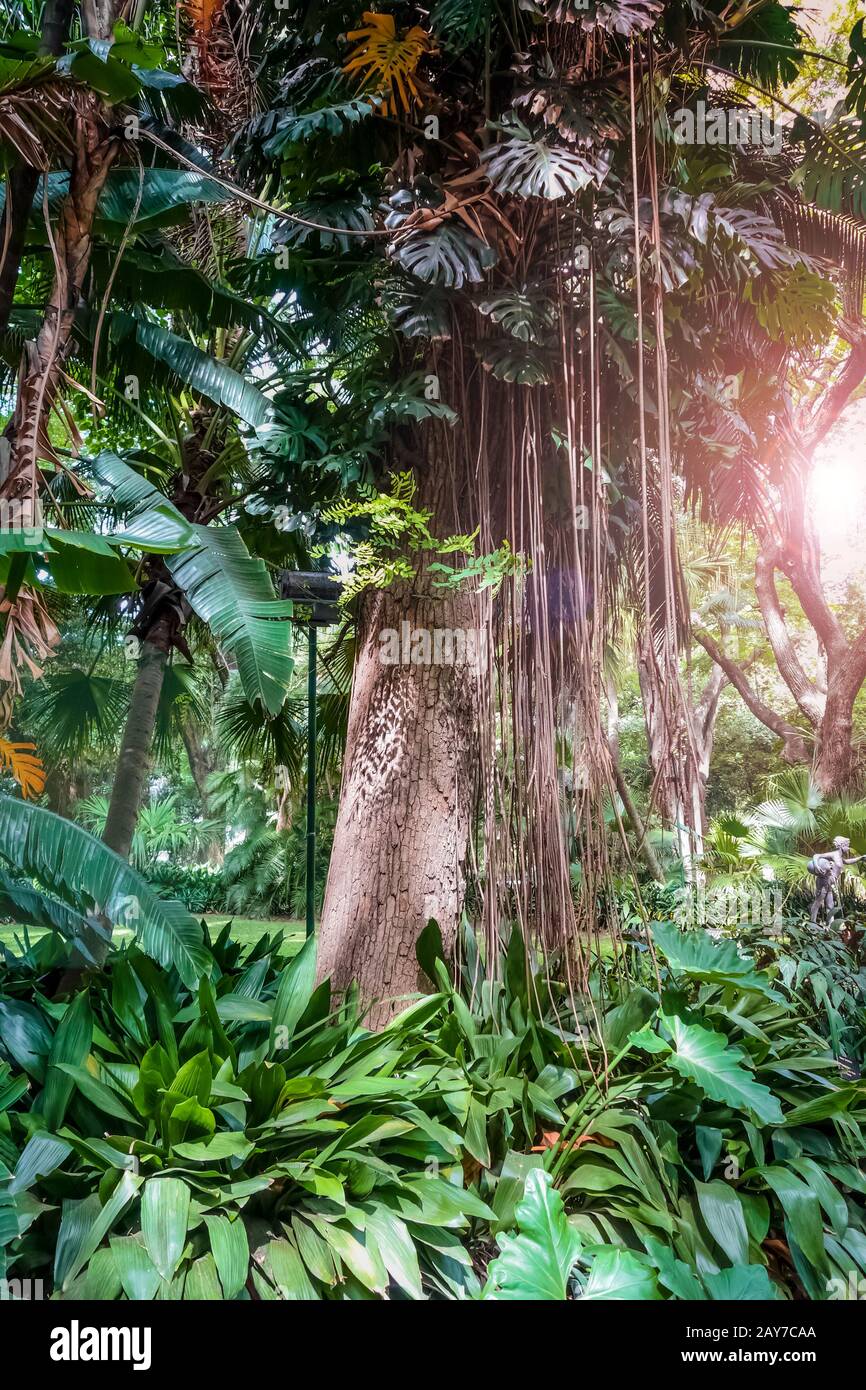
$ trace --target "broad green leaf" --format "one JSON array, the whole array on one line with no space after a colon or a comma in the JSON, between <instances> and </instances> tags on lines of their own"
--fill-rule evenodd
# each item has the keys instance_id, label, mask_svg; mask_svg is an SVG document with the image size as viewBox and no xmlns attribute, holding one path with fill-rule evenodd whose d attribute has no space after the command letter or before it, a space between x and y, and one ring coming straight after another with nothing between
<instances>
[{"instance_id":1,"label":"broad green leaf","mask_svg":"<svg viewBox=\"0 0 866 1390\"><path fill-rule=\"evenodd\" d=\"M755 1115L759 1122L766 1125L780 1124L783 1118L779 1100L767 1087L756 1081L743 1064L746 1059L741 1049L727 1042L723 1035L694 1024L689 1024L676 1016L663 1019L672 1034L672 1051L669 1062L681 1075L694 1082L709 1098Z\"/></svg>"},{"instance_id":2,"label":"broad green leaf","mask_svg":"<svg viewBox=\"0 0 866 1390\"><path fill-rule=\"evenodd\" d=\"M98 1196L94 1207L90 1198L77 1204L73 1217L73 1229L70 1239L63 1246L63 1261L62 1272L58 1273L55 1262L55 1281L65 1290L87 1262L123 1212L136 1195L143 1181L141 1176L124 1171L104 1206L100 1206ZM63 1220L66 1220L67 1205L65 1202ZM58 1257L61 1249L61 1242L58 1236Z\"/></svg>"},{"instance_id":3,"label":"broad green leaf","mask_svg":"<svg viewBox=\"0 0 866 1390\"><path fill-rule=\"evenodd\" d=\"M218 1275L217 1267L212 1255L209 1251L202 1257L192 1262L189 1268L184 1286L183 1297L185 1301L220 1301L224 1296Z\"/></svg>"},{"instance_id":4,"label":"broad green leaf","mask_svg":"<svg viewBox=\"0 0 866 1390\"><path fill-rule=\"evenodd\" d=\"M632 1251L616 1248L601 1248L593 1258L589 1274L580 1296L581 1301L594 1299L609 1300L658 1300L660 1296L655 1275Z\"/></svg>"},{"instance_id":5,"label":"broad green leaf","mask_svg":"<svg viewBox=\"0 0 866 1390\"><path fill-rule=\"evenodd\" d=\"M267 1256L270 1266L270 1271L283 1299L289 1300L308 1301L317 1300L319 1296L307 1273L299 1254L295 1247L286 1239L279 1239L269 1242L267 1248Z\"/></svg>"},{"instance_id":6,"label":"broad green leaf","mask_svg":"<svg viewBox=\"0 0 866 1390\"><path fill-rule=\"evenodd\" d=\"M117 455L105 450L91 461L90 467L97 484L99 498L122 522L121 529L111 532L107 539L116 544L127 544L154 553L171 553L190 545L193 540L193 530L190 524L157 487Z\"/></svg>"},{"instance_id":7,"label":"broad green leaf","mask_svg":"<svg viewBox=\"0 0 866 1390\"><path fill-rule=\"evenodd\" d=\"M700 930L681 931L674 925L657 922L652 925L653 939L673 970L707 982L723 985L732 985L740 989L762 993L775 1001L782 997L773 990L767 975L755 969L754 962L741 956L734 940L715 941L707 932Z\"/></svg>"},{"instance_id":8,"label":"broad green leaf","mask_svg":"<svg viewBox=\"0 0 866 1390\"><path fill-rule=\"evenodd\" d=\"M150 1178L145 1185L142 1200L141 1217L142 1231L147 1251L162 1279L171 1280L180 1262L185 1245L190 1207L190 1189L182 1180L168 1176Z\"/></svg>"},{"instance_id":9,"label":"broad green leaf","mask_svg":"<svg viewBox=\"0 0 866 1390\"><path fill-rule=\"evenodd\" d=\"M515 125L517 133L511 138L489 147L483 155L487 175L497 192L554 200L573 195L593 183L601 186L610 164L610 157L603 151L597 155L594 162L586 155L563 144L551 144L545 135L532 139L527 128Z\"/></svg>"},{"instance_id":10,"label":"broad green leaf","mask_svg":"<svg viewBox=\"0 0 866 1390\"><path fill-rule=\"evenodd\" d=\"M316 960L316 937L312 936L306 940L300 951L283 970L273 1008L270 1033L270 1048L272 1054L278 1050L287 1048L297 1025L308 1004L315 986Z\"/></svg>"},{"instance_id":11,"label":"broad green leaf","mask_svg":"<svg viewBox=\"0 0 866 1390\"><path fill-rule=\"evenodd\" d=\"M372 1234L389 1275L410 1297L420 1300L423 1296L417 1251L406 1224L386 1207L378 1206L367 1213L366 1228Z\"/></svg>"},{"instance_id":12,"label":"broad green leaf","mask_svg":"<svg viewBox=\"0 0 866 1390\"><path fill-rule=\"evenodd\" d=\"M791 1165L817 1195L820 1204L840 1240L844 1237L849 1224L849 1216L846 1200L816 1161L806 1156L792 1161Z\"/></svg>"},{"instance_id":13,"label":"broad green leaf","mask_svg":"<svg viewBox=\"0 0 866 1390\"><path fill-rule=\"evenodd\" d=\"M155 1298L160 1282L160 1275L138 1236L111 1236L110 1246L123 1289L128 1299L135 1301L150 1301Z\"/></svg>"},{"instance_id":14,"label":"broad green leaf","mask_svg":"<svg viewBox=\"0 0 866 1390\"><path fill-rule=\"evenodd\" d=\"M94 595L129 594L138 587L128 562L117 554L105 539L92 533L64 531L48 528L45 534L51 538L51 553L45 562L53 584L60 593Z\"/></svg>"},{"instance_id":15,"label":"broad green leaf","mask_svg":"<svg viewBox=\"0 0 866 1390\"><path fill-rule=\"evenodd\" d=\"M95 906L111 923L133 927L142 950L167 968L174 966L184 983L191 987L210 967L212 957L203 942L201 926L181 903L159 898L150 885L121 858L83 828L43 808L17 798L0 796L0 856L80 911ZM72 1079L57 1073L68 1093L73 1085ZM79 1065L84 1057L64 1056L60 1060Z\"/></svg>"},{"instance_id":16,"label":"broad green leaf","mask_svg":"<svg viewBox=\"0 0 866 1390\"><path fill-rule=\"evenodd\" d=\"M235 527L194 527L195 547L167 559L168 567L176 583L182 588L194 612L209 626L218 644L237 661L238 671L245 695L252 705L259 700L269 716L278 715L286 699L293 668L291 626L292 602L277 600L263 560L251 556Z\"/></svg>"},{"instance_id":17,"label":"broad green leaf","mask_svg":"<svg viewBox=\"0 0 866 1390\"><path fill-rule=\"evenodd\" d=\"M174 1153L181 1157L197 1162L212 1162L232 1158L245 1159L255 1146L241 1133L222 1132L213 1135L210 1139L178 1144L174 1145Z\"/></svg>"},{"instance_id":18,"label":"broad green leaf","mask_svg":"<svg viewBox=\"0 0 866 1390\"><path fill-rule=\"evenodd\" d=\"M262 426L268 421L271 411L271 403L265 395L231 367L200 349L191 342L152 322L137 321L135 329L138 344L167 366L183 382L215 403L223 405L245 422L253 427Z\"/></svg>"},{"instance_id":19,"label":"broad green leaf","mask_svg":"<svg viewBox=\"0 0 866 1390\"><path fill-rule=\"evenodd\" d=\"M9 1184L8 1191L12 1195L22 1192L34 1184L37 1178L47 1176L62 1164L71 1151L71 1145L64 1140L40 1131L30 1137L21 1155Z\"/></svg>"},{"instance_id":20,"label":"broad green leaf","mask_svg":"<svg viewBox=\"0 0 866 1390\"><path fill-rule=\"evenodd\" d=\"M82 992L68 1005L55 1033L49 1057L44 1089L40 1101L43 1117L47 1128L53 1132L61 1126L75 1084L73 1078L61 1070L61 1064L69 1064L75 1067L81 1066L89 1054L92 1040L93 1019L87 994Z\"/></svg>"},{"instance_id":21,"label":"broad green leaf","mask_svg":"<svg viewBox=\"0 0 866 1390\"><path fill-rule=\"evenodd\" d=\"M819 1273L829 1275L829 1267L824 1246L822 1214L818 1195L800 1178L789 1169L781 1165L771 1165L761 1169L761 1176L777 1197L784 1211L786 1227L806 1258Z\"/></svg>"},{"instance_id":22,"label":"broad green leaf","mask_svg":"<svg viewBox=\"0 0 866 1390\"><path fill-rule=\"evenodd\" d=\"M551 1174L534 1168L527 1173L523 1198L516 1208L517 1235L501 1234L498 1239L501 1254L488 1266L488 1280L483 1297L497 1299L565 1300L572 1270L581 1250L581 1238L566 1218L561 1195L553 1188Z\"/></svg>"},{"instance_id":23,"label":"broad green leaf","mask_svg":"<svg viewBox=\"0 0 866 1390\"><path fill-rule=\"evenodd\" d=\"M211 1094L212 1070L208 1050L203 1050L192 1057L182 1065L171 1082L170 1091L186 1098L193 1098L202 1106L206 1106Z\"/></svg>"},{"instance_id":24,"label":"broad green leaf","mask_svg":"<svg viewBox=\"0 0 866 1390\"><path fill-rule=\"evenodd\" d=\"M364 1243L356 1235L335 1223L311 1214L310 1219L322 1237L331 1247L349 1271L366 1288L375 1294L384 1295L388 1282L386 1269L374 1239L368 1230Z\"/></svg>"},{"instance_id":25,"label":"broad green leaf","mask_svg":"<svg viewBox=\"0 0 866 1390\"><path fill-rule=\"evenodd\" d=\"M695 1186L701 1215L712 1237L734 1265L746 1265L749 1258L749 1239L744 1211L736 1190L729 1184L720 1180L707 1183L696 1182Z\"/></svg>"},{"instance_id":26,"label":"broad green leaf","mask_svg":"<svg viewBox=\"0 0 866 1390\"><path fill-rule=\"evenodd\" d=\"M46 1066L53 1039L53 1033L42 1013L27 1001L0 998L0 1041L14 1061L30 1076L40 1082L44 1080Z\"/></svg>"},{"instance_id":27,"label":"broad green leaf","mask_svg":"<svg viewBox=\"0 0 866 1390\"><path fill-rule=\"evenodd\" d=\"M250 1254L246 1229L240 1216L233 1220L223 1215L206 1215L205 1220L224 1298L234 1299L246 1283Z\"/></svg>"},{"instance_id":28,"label":"broad green leaf","mask_svg":"<svg viewBox=\"0 0 866 1390\"><path fill-rule=\"evenodd\" d=\"M765 1266L748 1265L748 1266L721 1270L715 1273L707 1273L702 1276L711 1299L715 1301L781 1301L784 1297L780 1289L770 1279Z\"/></svg>"},{"instance_id":29,"label":"broad green leaf","mask_svg":"<svg viewBox=\"0 0 866 1390\"><path fill-rule=\"evenodd\" d=\"M322 1283L333 1286L337 1280L337 1273L331 1248L313 1228L308 1222L297 1216L292 1216L291 1227L295 1242L307 1268L314 1277Z\"/></svg>"},{"instance_id":30,"label":"broad green leaf","mask_svg":"<svg viewBox=\"0 0 866 1390\"><path fill-rule=\"evenodd\" d=\"M657 1269L659 1282L679 1300L694 1301L704 1300L707 1296L699 1280L693 1270L682 1260L676 1258L670 1246L653 1237L644 1235L643 1239L648 1253Z\"/></svg>"},{"instance_id":31,"label":"broad green leaf","mask_svg":"<svg viewBox=\"0 0 866 1390\"><path fill-rule=\"evenodd\" d=\"M136 1128L141 1125L141 1120L130 1107L126 1105L118 1092L96 1077L85 1066L75 1066L64 1063L57 1063L59 1069L71 1077L83 1095L99 1110Z\"/></svg>"},{"instance_id":32,"label":"broad green leaf","mask_svg":"<svg viewBox=\"0 0 866 1390\"><path fill-rule=\"evenodd\" d=\"M185 210L190 204L218 203L226 201L232 196L206 175L169 168L144 168L143 185L139 169L114 169L110 171L98 207L99 219L113 222L123 229L127 226L139 201L136 224L161 225L179 210Z\"/></svg>"},{"instance_id":33,"label":"broad green leaf","mask_svg":"<svg viewBox=\"0 0 866 1390\"><path fill-rule=\"evenodd\" d=\"M111 1250L107 1248L99 1248L91 1255L81 1286L81 1297L83 1301L92 1302L114 1301L122 1293L122 1285Z\"/></svg>"}]
</instances>

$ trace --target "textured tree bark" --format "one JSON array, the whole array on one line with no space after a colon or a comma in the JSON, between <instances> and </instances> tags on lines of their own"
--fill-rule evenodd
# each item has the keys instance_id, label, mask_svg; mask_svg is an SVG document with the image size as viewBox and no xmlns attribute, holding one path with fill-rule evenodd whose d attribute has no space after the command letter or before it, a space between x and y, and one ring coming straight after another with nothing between
<instances>
[{"instance_id":1,"label":"textured tree bark","mask_svg":"<svg viewBox=\"0 0 866 1390\"><path fill-rule=\"evenodd\" d=\"M812 772L813 780L825 796L834 796L855 789L858 779L853 743L853 711L856 698L866 676L866 631L846 649L845 656L828 663L828 678L826 700L823 717L817 729Z\"/></svg>"},{"instance_id":2,"label":"textured tree bark","mask_svg":"<svg viewBox=\"0 0 866 1390\"><path fill-rule=\"evenodd\" d=\"M4 489L7 495L34 495L37 461L47 445L47 420L56 396L62 363L70 345L74 321L92 252L92 232L97 204L116 153L116 145L104 140L95 99L87 113L76 118L76 153L70 180L69 196L64 201L56 231L55 278L36 342L27 342L17 393L15 411L6 432L11 448L11 462Z\"/></svg>"},{"instance_id":3,"label":"textured tree bark","mask_svg":"<svg viewBox=\"0 0 866 1390\"><path fill-rule=\"evenodd\" d=\"M439 922L446 950L454 942L462 906L473 799L475 671L471 657L454 664L412 664L411 652L423 646L422 639L411 640L411 630L472 630L470 599L463 595L434 600L399 590L384 590L363 599L339 812L320 932L318 972L340 992L356 979L364 1003L372 1003L371 1026L382 1026L402 1006L393 999L425 986L414 954L417 937L431 917ZM379 641L388 631L397 634L401 648L397 664L385 664L381 658L393 653L393 641Z\"/></svg>"},{"instance_id":4,"label":"textured tree bark","mask_svg":"<svg viewBox=\"0 0 866 1390\"><path fill-rule=\"evenodd\" d=\"M7 180L7 194L0 226L0 332L8 325L18 275L26 241L27 226L34 197L37 189L40 171L25 163L12 169ZM69 30L74 0L47 0L43 9L41 42L37 51L41 55L59 56L63 50Z\"/></svg>"},{"instance_id":5,"label":"textured tree bark","mask_svg":"<svg viewBox=\"0 0 866 1390\"><path fill-rule=\"evenodd\" d=\"M167 620L161 619L156 623L146 639L142 641L137 673L123 735L103 839L108 846L124 858L128 859L150 765L152 743L168 654L169 634Z\"/></svg>"}]
</instances>

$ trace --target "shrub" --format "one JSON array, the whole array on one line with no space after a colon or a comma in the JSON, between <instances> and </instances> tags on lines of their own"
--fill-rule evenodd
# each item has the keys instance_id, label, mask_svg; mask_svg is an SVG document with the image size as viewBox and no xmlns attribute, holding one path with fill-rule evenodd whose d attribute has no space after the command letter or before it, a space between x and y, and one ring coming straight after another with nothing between
<instances>
[{"instance_id":1,"label":"shrub","mask_svg":"<svg viewBox=\"0 0 866 1390\"><path fill-rule=\"evenodd\" d=\"M494 970L484 970L475 937L466 932L456 985L444 963L438 929L431 923L418 941L419 962L438 990L413 1004L378 1035L365 1030L354 993L333 1009L326 984L315 987L313 942L287 963L263 940L244 958L226 928L215 943L210 974L190 988L132 946L113 953L107 968L68 1003L46 997L58 956L58 938L46 936L0 971L0 1218L4 1271L46 1278L59 1298L678 1298L834 1297L866 1273L865 1086L842 1076L830 1047L779 991L780 965L769 975L727 941L657 923L652 942L631 947L628 977L620 959L595 965L588 994L573 992L515 933Z\"/></svg>"}]
</instances>

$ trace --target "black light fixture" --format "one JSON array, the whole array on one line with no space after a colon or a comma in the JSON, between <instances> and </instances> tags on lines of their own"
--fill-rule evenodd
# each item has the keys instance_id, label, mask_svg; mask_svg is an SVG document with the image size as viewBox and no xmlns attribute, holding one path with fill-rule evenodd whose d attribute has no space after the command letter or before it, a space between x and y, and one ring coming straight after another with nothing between
<instances>
[{"instance_id":1,"label":"black light fixture","mask_svg":"<svg viewBox=\"0 0 866 1390\"><path fill-rule=\"evenodd\" d=\"M281 571L280 590L282 598L291 600L295 606L294 621L307 627L308 649L307 811L305 892L306 902L306 937L312 936L315 928L316 777L317 697L317 627L334 625L340 618L339 600L343 586L340 580L324 572Z\"/></svg>"}]
</instances>

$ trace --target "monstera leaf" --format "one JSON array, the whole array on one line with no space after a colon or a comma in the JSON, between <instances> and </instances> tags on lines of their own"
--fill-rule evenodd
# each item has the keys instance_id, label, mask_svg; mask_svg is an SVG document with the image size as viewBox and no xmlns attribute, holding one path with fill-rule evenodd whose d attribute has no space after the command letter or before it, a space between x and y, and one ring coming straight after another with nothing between
<instances>
[{"instance_id":1,"label":"monstera leaf","mask_svg":"<svg viewBox=\"0 0 866 1390\"><path fill-rule=\"evenodd\" d=\"M294 110L272 113L271 133L262 148L266 158L278 158L292 144L304 142L321 135L339 137L352 127L369 118L377 109L378 104L373 97L351 99L321 106L307 112L298 112Z\"/></svg>"},{"instance_id":2,"label":"monstera leaf","mask_svg":"<svg viewBox=\"0 0 866 1390\"><path fill-rule=\"evenodd\" d=\"M810 127L806 136L806 152L802 163L790 179L800 190L804 199L832 212L849 215L866 222L866 122L854 116L846 116L821 129Z\"/></svg>"},{"instance_id":3,"label":"monstera leaf","mask_svg":"<svg viewBox=\"0 0 866 1390\"><path fill-rule=\"evenodd\" d=\"M289 211L298 217L319 225L315 227L305 225L301 222L290 225L281 231L279 240L288 245L301 245L312 240L323 249L336 246L347 252L358 238L346 233L351 231L364 232L374 229L374 221L366 203L344 198L340 199L313 199L292 205Z\"/></svg>"},{"instance_id":4,"label":"monstera leaf","mask_svg":"<svg viewBox=\"0 0 866 1390\"><path fill-rule=\"evenodd\" d=\"M536 0L536 8L548 18L557 23L578 23L586 32L599 28L609 33L622 35L627 37L650 30L655 24L663 9L662 0L597 0L589 5L573 0Z\"/></svg>"},{"instance_id":5,"label":"monstera leaf","mask_svg":"<svg viewBox=\"0 0 866 1390\"><path fill-rule=\"evenodd\" d=\"M437 288L422 289L408 281L395 287L389 287L383 295L383 305L394 327L406 337L442 341L450 339L452 330L452 310L448 295Z\"/></svg>"},{"instance_id":6,"label":"monstera leaf","mask_svg":"<svg viewBox=\"0 0 866 1390\"><path fill-rule=\"evenodd\" d=\"M195 546L168 559L167 565L177 585L183 589L194 612L209 625L218 643L235 658L244 692L251 703L259 701L269 716L278 714L285 700L293 668L290 618L292 613L292 602L277 600L263 560L251 556L235 527L194 527Z\"/></svg>"},{"instance_id":7,"label":"monstera leaf","mask_svg":"<svg viewBox=\"0 0 866 1390\"><path fill-rule=\"evenodd\" d=\"M406 235L391 246L391 253L405 270L427 283L458 289L469 283L482 283L485 270L496 262L496 252L481 241L458 226L447 222L430 231L416 231Z\"/></svg>"},{"instance_id":8,"label":"monstera leaf","mask_svg":"<svg viewBox=\"0 0 866 1390\"><path fill-rule=\"evenodd\" d=\"M518 1234L498 1236L500 1255L489 1265L484 1297L505 1300L531 1300L552 1301L565 1300L570 1276L582 1248L579 1233L568 1223L560 1193L553 1188L551 1175L540 1169L533 1169L527 1174L523 1198L515 1211Z\"/></svg>"},{"instance_id":9,"label":"monstera leaf","mask_svg":"<svg viewBox=\"0 0 866 1390\"><path fill-rule=\"evenodd\" d=\"M497 379L528 386L547 384L550 380L550 367L545 355L541 350L507 340L487 340L478 346L479 355L485 368Z\"/></svg>"},{"instance_id":10,"label":"monstera leaf","mask_svg":"<svg viewBox=\"0 0 866 1390\"><path fill-rule=\"evenodd\" d=\"M551 301L536 294L512 292L505 292L477 304L478 311L513 337L524 343L542 341L555 321L555 307Z\"/></svg>"},{"instance_id":11,"label":"monstera leaf","mask_svg":"<svg viewBox=\"0 0 866 1390\"><path fill-rule=\"evenodd\" d=\"M611 161L609 152L600 151L591 159L563 145L550 144L545 138L534 139L526 127L514 125L515 135L493 146L482 155L489 180L497 192L553 200L574 195L594 183L601 186Z\"/></svg>"}]
</instances>

